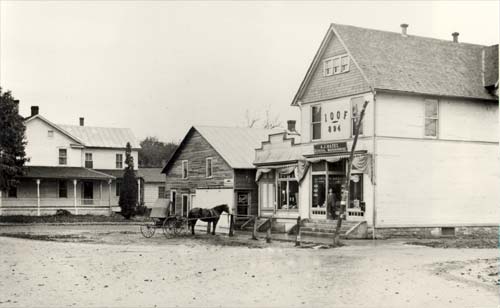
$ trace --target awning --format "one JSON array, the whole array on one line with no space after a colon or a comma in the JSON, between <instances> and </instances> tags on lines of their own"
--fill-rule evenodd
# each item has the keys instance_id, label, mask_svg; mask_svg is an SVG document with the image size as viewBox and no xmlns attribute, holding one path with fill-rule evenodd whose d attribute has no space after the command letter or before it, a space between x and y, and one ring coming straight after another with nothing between
<instances>
[{"instance_id":1,"label":"awning","mask_svg":"<svg viewBox=\"0 0 500 308\"><path fill-rule=\"evenodd\" d=\"M295 177L298 182L301 182L305 175L310 164L309 162L303 160L299 160L298 162L293 164L279 165L275 165L261 166L257 168L256 177L256 183L264 173L268 173L275 170L278 174L289 174L293 172Z\"/></svg>"},{"instance_id":2,"label":"awning","mask_svg":"<svg viewBox=\"0 0 500 308\"><path fill-rule=\"evenodd\" d=\"M77 179L100 180L104 180L115 179L115 177L95 170L81 167L61 167L57 166L53 167L43 166L27 166L25 175L21 178L44 179Z\"/></svg>"},{"instance_id":3,"label":"awning","mask_svg":"<svg viewBox=\"0 0 500 308\"><path fill-rule=\"evenodd\" d=\"M341 152L339 153L335 153L327 155L319 155L315 156L311 155L310 156L306 156L306 160L311 163L316 163L322 161L332 162L336 162L350 157L350 153L348 152ZM355 152L353 157L358 157L362 156L367 155L366 151L358 151L356 152Z\"/></svg>"}]
</instances>

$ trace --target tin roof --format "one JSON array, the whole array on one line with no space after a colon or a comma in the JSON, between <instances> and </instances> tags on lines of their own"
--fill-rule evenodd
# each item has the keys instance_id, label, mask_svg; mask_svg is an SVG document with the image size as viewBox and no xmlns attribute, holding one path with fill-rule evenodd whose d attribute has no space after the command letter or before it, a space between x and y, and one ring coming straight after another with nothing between
<instances>
[{"instance_id":1,"label":"tin roof","mask_svg":"<svg viewBox=\"0 0 500 308\"><path fill-rule=\"evenodd\" d=\"M62 167L58 166L54 167L42 166L26 166L26 173L22 178L49 179L90 179L99 180L114 179L115 177L95 170L81 167Z\"/></svg>"},{"instance_id":2,"label":"tin roof","mask_svg":"<svg viewBox=\"0 0 500 308\"><path fill-rule=\"evenodd\" d=\"M142 168L138 169L138 176L142 178L143 178L146 183L156 183L165 182L165 175L160 172L162 172L162 168Z\"/></svg>"},{"instance_id":3,"label":"tin roof","mask_svg":"<svg viewBox=\"0 0 500 308\"><path fill-rule=\"evenodd\" d=\"M332 23L292 103L293 106L299 101L312 75L319 64L322 54L333 35L337 35L352 58L355 65L359 67L369 85L374 89L426 94L433 95L485 99L497 99L485 87L485 81L491 83L491 78L498 82L498 45L487 46L465 43L456 43L451 40L443 40L411 35L404 36L400 33L369 29ZM482 54L486 51L486 57Z\"/></svg>"},{"instance_id":4,"label":"tin roof","mask_svg":"<svg viewBox=\"0 0 500 308\"><path fill-rule=\"evenodd\" d=\"M127 128L112 128L84 126L66 125L57 124L62 129L83 142L86 147L111 148L125 148L127 143L130 142L132 148L136 149L140 148L139 142L135 137L131 129Z\"/></svg>"}]
</instances>

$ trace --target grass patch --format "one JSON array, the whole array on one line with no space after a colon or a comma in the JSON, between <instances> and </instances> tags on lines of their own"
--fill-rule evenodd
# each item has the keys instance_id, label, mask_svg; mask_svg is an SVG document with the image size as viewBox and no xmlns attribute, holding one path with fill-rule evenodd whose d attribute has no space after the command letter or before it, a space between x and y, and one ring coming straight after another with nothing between
<instances>
[{"instance_id":1,"label":"grass patch","mask_svg":"<svg viewBox=\"0 0 500 308\"><path fill-rule=\"evenodd\" d=\"M423 239L409 242L406 242L406 244L413 245L418 245L430 247L435 248L478 248L483 249L494 248L498 248L498 239L431 239Z\"/></svg>"}]
</instances>

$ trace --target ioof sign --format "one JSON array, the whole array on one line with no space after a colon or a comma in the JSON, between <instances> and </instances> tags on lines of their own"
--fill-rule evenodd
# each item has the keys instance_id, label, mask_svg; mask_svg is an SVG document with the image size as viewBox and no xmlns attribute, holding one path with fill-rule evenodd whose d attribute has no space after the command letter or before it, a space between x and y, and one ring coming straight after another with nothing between
<instances>
[{"instance_id":1,"label":"ioof sign","mask_svg":"<svg viewBox=\"0 0 500 308\"><path fill-rule=\"evenodd\" d=\"M332 153L347 152L347 143L345 142L340 142L338 143L333 143L315 144L314 147L314 153L317 154L328 153Z\"/></svg>"}]
</instances>

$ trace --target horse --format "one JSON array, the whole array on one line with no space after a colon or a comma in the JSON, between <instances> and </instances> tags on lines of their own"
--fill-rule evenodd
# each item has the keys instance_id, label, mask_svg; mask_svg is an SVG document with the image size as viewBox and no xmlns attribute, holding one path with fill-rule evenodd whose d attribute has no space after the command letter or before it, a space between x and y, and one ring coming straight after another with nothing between
<instances>
[{"instance_id":1,"label":"horse","mask_svg":"<svg viewBox=\"0 0 500 308\"><path fill-rule=\"evenodd\" d=\"M227 204L222 204L211 208L213 209L195 208L191 209L188 214L188 227L190 227L192 235L196 234L195 233L194 228L199 218L202 222L207 222L207 234L210 234L210 223L212 223L213 228L212 235L215 235L215 230L221 214L225 212L229 214L229 208Z\"/></svg>"}]
</instances>

